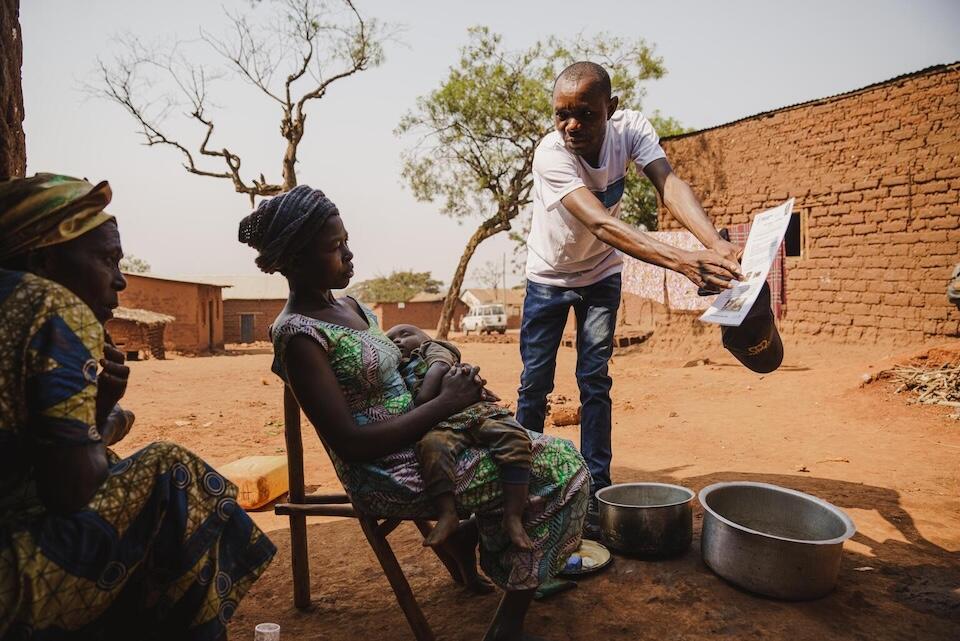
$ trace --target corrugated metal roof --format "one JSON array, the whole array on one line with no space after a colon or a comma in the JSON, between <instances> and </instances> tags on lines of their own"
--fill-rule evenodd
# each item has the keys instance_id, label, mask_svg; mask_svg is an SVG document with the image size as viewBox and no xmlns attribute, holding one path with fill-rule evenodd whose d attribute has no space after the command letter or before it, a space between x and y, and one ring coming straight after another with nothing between
<instances>
[{"instance_id":1,"label":"corrugated metal roof","mask_svg":"<svg viewBox=\"0 0 960 641\"><path fill-rule=\"evenodd\" d=\"M225 288L232 286L219 280L209 280L204 277L190 276L169 276L159 275L152 272L142 273L124 272L124 276L131 276L159 280L211 286Z\"/></svg>"},{"instance_id":2,"label":"corrugated metal roof","mask_svg":"<svg viewBox=\"0 0 960 641\"><path fill-rule=\"evenodd\" d=\"M947 72L960 69L960 60L952 63L936 65L912 72L907 73L882 81L870 84L860 88L816 99L777 108L748 116L729 122L681 134L661 138L662 141L676 140L714 130L734 125L742 122L771 116L783 112L808 106L822 104L848 97L884 86L893 84L917 77L931 74Z\"/></svg>"},{"instance_id":3,"label":"corrugated metal roof","mask_svg":"<svg viewBox=\"0 0 960 641\"><path fill-rule=\"evenodd\" d=\"M290 291L286 278L278 273L273 274L235 275L217 275L203 276L202 278L227 284L229 288L223 291L223 300L286 300Z\"/></svg>"},{"instance_id":4,"label":"corrugated metal roof","mask_svg":"<svg viewBox=\"0 0 960 641\"><path fill-rule=\"evenodd\" d=\"M461 293L461 301L468 292L474 296L481 304L500 303L504 303L504 289L499 289L468 288ZM506 304L522 305L525 294L525 289L506 289Z\"/></svg>"}]
</instances>

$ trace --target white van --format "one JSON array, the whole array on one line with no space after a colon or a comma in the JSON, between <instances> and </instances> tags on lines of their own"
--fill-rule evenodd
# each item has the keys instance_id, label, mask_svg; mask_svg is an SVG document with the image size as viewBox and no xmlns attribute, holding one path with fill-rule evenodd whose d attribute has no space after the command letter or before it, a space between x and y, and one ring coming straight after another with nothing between
<instances>
[{"instance_id":1,"label":"white van","mask_svg":"<svg viewBox=\"0 0 960 641\"><path fill-rule=\"evenodd\" d=\"M470 310L470 312L462 318L460 325L461 331L468 335L471 331L476 331L481 334L486 333L491 333L495 331L501 334L505 333L507 326L505 310L503 304L488 304Z\"/></svg>"}]
</instances>

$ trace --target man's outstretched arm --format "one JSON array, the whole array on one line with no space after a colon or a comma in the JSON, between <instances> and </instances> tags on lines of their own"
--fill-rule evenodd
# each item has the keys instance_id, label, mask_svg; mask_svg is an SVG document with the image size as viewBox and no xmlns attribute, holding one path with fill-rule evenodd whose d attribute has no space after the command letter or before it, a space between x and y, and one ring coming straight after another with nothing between
<instances>
[{"instance_id":1,"label":"man's outstretched arm","mask_svg":"<svg viewBox=\"0 0 960 641\"><path fill-rule=\"evenodd\" d=\"M724 250L725 255L713 250L689 252L666 244L622 221L611 216L603 205L590 190L582 186L562 198L562 205L599 239L609 245L637 259L676 271L684 275L699 287L706 285L714 287L726 288L730 286L730 280L741 277L736 257L737 249L719 237L701 208L699 213L703 220L699 226L700 232L712 240L712 236L707 236L706 228L721 242L730 246L714 245ZM663 160L668 170L670 165ZM699 234L691 230L702 241ZM697 219L696 212L691 218ZM665 182L668 176L662 176ZM661 161L654 161L651 165Z\"/></svg>"},{"instance_id":2,"label":"man's outstretched arm","mask_svg":"<svg viewBox=\"0 0 960 641\"><path fill-rule=\"evenodd\" d=\"M672 215L707 248L713 250L729 260L739 261L740 251L738 247L721 238L690 186L673 172L669 163L664 157L651 162L644 167L643 172L650 180L659 194L663 202Z\"/></svg>"}]
</instances>

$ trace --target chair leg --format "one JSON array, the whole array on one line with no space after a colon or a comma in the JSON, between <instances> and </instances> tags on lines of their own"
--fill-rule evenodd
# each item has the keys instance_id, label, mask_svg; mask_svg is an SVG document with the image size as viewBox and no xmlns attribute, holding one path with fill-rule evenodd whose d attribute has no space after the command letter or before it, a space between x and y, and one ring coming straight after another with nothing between
<instances>
[{"instance_id":1,"label":"chair leg","mask_svg":"<svg viewBox=\"0 0 960 641\"><path fill-rule=\"evenodd\" d=\"M299 609L307 609L311 603L311 595L306 527L306 517L299 515L291 515L289 519L294 598L294 606Z\"/></svg>"},{"instance_id":2,"label":"chair leg","mask_svg":"<svg viewBox=\"0 0 960 641\"><path fill-rule=\"evenodd\" d=\"M464 583L461 572L455 561L450 554L440 547L431 548L447 570L454 582L460 585ZM423 520L415 520L416 525L424 539L429 535L433 528L429 521Z\"/></svg>"},{"instance_id":3,"label":"chair leg","mask_svg":"<svg viewBox=\"0 0 960 641\"><path fill-rule=\"evenodd\" d=\"M417 641L437 641L417 602L402 570L386 538L379 533L377 520L371 517L360 517L359 521L362 529L371 547L376 555L412 630Z\"/></svg>"}]
</instances>

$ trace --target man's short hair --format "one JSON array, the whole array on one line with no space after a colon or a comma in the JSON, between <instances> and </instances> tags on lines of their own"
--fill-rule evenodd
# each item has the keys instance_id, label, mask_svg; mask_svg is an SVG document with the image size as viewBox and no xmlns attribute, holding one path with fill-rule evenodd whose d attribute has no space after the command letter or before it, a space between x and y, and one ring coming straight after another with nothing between
<instances>
[{"instance_id":1,"label":"man's short hair","mask_svg":"<svg viewBox=\"0 0 960 641\"><path fill-rule=\"evenodd\" d=\"M611 97L612 93L611 81L608 73L601 65L588 61L578 61L565 68L557 77L554 84L554 88L561 80L575 82L585 79L598 83L597 87L602 93L607 98Z\"/></svg>"}]
</instances>

